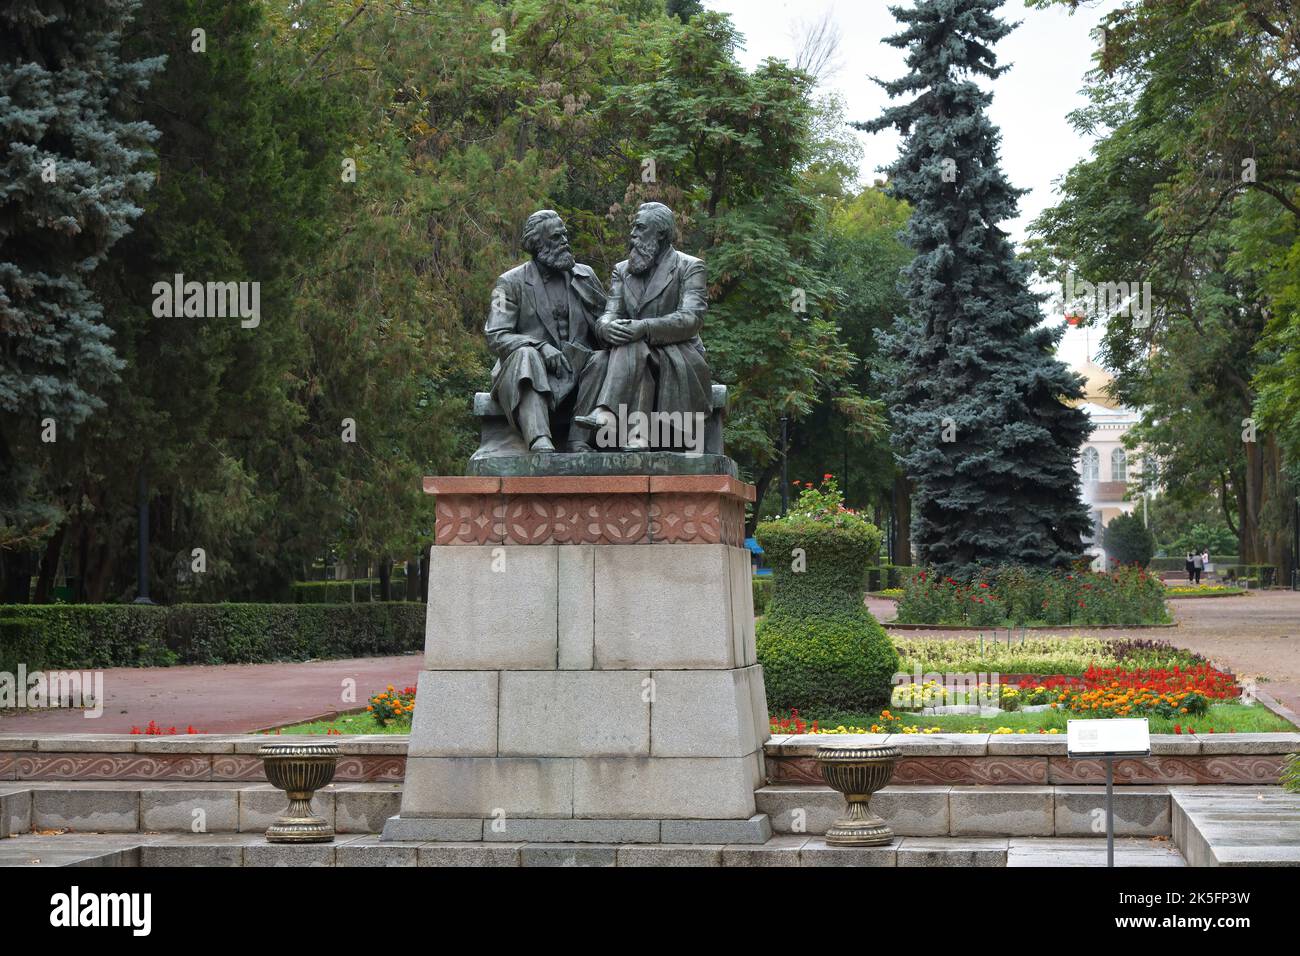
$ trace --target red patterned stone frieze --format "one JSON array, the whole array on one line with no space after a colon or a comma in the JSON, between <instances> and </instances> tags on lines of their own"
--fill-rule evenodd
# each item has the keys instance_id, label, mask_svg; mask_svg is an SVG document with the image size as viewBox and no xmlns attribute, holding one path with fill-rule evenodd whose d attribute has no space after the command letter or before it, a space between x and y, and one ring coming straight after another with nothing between
<instances>
[{"instance_id":1,"label":"red patterned stone frieze","mask_svg":"<svg viewBox=\"0 0 1300 956\"><path fill-rule=\"evenodd\" d=\"M505 478L501 479L438 477L425 478L425 491L437 495L435 541L440 545L526 544L573 544L721 543L743 547L745 503L754 499L753 487L726 476L607 476L603 477Z\"/></svg>"},{"instance_id":2,"label":"red patterned stone frieze","mask_svg":"<svg viewBox=\"0 0 1300 956\"><path fill-rule=\"evenodd\" d=\"M720 543L724 540L723 527L723 501L719 495L665 493L652 495L649 508L650 534L655 543Z\"/></svg>"},{"instance_id":3,"label":"red patterned stone frieze","mask_svg":"<svg viewBox=\"0 0 1300 956\"><path fill-rule=\"evenodd\" d=\"M504 537L503 522L504 502L498 495L459 495L438 495L435 504L435 540L438 545L476 545L501 543Z\"/></svg>"}]
</instances>

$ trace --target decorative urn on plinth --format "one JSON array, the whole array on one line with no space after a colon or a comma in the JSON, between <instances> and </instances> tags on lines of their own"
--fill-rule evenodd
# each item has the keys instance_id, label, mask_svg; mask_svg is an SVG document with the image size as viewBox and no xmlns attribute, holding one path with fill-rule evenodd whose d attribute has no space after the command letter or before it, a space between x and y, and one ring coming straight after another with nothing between
<instances>
[{"instance_id":1,"label":"decorative urn on plinth","mask_svg":"<svg viewBox=\"0 0 1300 956\"><path fill-rule=\"evenodd\" d=\"M262 745L257 753L263 761L266 777L271 784L286 792L289 802L287 809L266 831L267 841L273 843L320 843L334 841L334 826L312 813L311 802L315 792L333 781L338 757L338 745L333 743L276 743Z\"/></svg>"},{"instance_id":2,"label":"decorative urn on plinth","mask_svg":"<svg viewBox=\"0 0 1300 956\"><path fill-rule=\"evenodd\" d=\"M845 846L872 846L888 844L894 839L894 833L881 817L871 812L869 802L871 795L883 788L891 778L900 752L896 746L819 746L816 755L816 760L828 785L845 796L849 813L845 819L837 819L826 832L827 844Z\"/></svg>"}]
</instances>

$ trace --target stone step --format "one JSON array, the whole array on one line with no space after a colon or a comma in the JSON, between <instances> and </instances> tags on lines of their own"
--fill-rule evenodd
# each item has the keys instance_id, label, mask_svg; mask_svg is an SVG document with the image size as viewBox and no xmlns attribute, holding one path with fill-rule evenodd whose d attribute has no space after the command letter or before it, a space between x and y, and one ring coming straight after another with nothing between
<instances>
[{"instance_id":1,"label":"stone step","mask_svg":"<svg viewBox=\"0 0 1300 956\"><path fill-rule=\"evenodd\" d=\"M871 798L870 808L886 820L899 837L978 836L1009 837L1105 837L1105 787L1088 786L986 786L900 786L885 787ZM756 790L757 809L768 814L777 834L825 834L833 821L846 815L844 796L822 785L773 784ZM1160 786L1128 786L1114 790L1115 834L1122 836L1167 836L1172 834L1169 788Z\"/></svg>"},{"instance_id":2,"label":"stone step","mask_svg":"<svg viewBox=\"0 0 1300 956\"><path fill-rule=\"evenodd\" d=\"M261 833L284 808L285 796L268 784L43 781L0 785L0 835L21 834L34 828L87 832L168 832ZM1104 832L1104 788L1092 786L919 786L888 786L872 798L871 806L902 836L1095 836ZM750 821L625 821L624 835L594 827L586 842L759 843L771 834L822 835L845 811L844 797L824 785L773 784L756 790L757 817ZM401 783L333 784L316 794L314 810L341 834L379 834L400 806ZM1115 789L1116 834L1135 836L1169 835L1172 831L1169 788L1133 786ZM487 835L477 818L446 821L399 821L406 829L389 824L395 839L439 840L492 839L510 842L517 834ZM518 820L518 842L575 842L573 824L557 820ZM1222 799L1231 799L1232 791L1259 789L1191 787L1184 791L1227 790ZM657 840L635 834L654 828Z\"/></svg>"},{"instance_id":3,"label":"stone step","mask_svg":"<svg viewBox=\"0 0 1300 956\"><path fill-rule=\"evenodd\" d=\"M62 830L74 833L255 833L260 835L286 807L285 793L268 784L103 781L99 782L38 781L0 784L0 837L33 830ZM315 813L333 825L339 834L379 834L386 820L399 811L402 785L398 783L341 784L330 785L316 794L312 804Z\"/></svg>"},{"instance_id":4,"label":"stone step","mask_svg":"<svg viewBox=\"0 0 1300 956\"><path fill-rule=\"evenodd\" d=\"M255 834L148 834L133 836L114 834L67 834L51 837L28 834L0 843L0 866L234 867L239 866L400 866L461 867L472 866L870 866L874 867L925 866L994 867L1013 866L1104 866L1105 840L1088 839L958 837L904 837L884 847L851 848L828 846L823 838L787 835L774 837L763 845L614 845L555 843L446 843L382 842L374 835L341 837L331 844L301 845L269 844ZM1182 866L1185 862L1170 842L1123 838L1116 841L1116 866Z\"/></svg>"},{"instance_id":5,"label":"stone step","mask_svg":"<svg viewBox=\"0 0 1300 956\"><path fill-rule=\"evenodd\" d=\"M658 844L763 844L774 835L767 814L759 813L745 820L673 819L613 819L567 818L533 819L503 817L486 820L459 818L427 818L393 817L384 825L383 838L389 841L483 841L491 843L520 843Z\"/></svg>"},{"instance_id":6,"label":"stone step","mask_svg":"<svg viewBox=\"0 0 1300 956\"><path fill-rule=\"evenodd\" d=\"M1191 866L1300 866L1300 794L1287 793L1279 787L1234 787L1171 787L1172 825L1175 839Z\"/></svg>"},{"instance_id":7,"label":"stone step","mask_svg":"<svg viewBox=\"0 0 1300 956\"><path fill-rule=\"evenodd\" d=\"M1098 787L897 786L884 788L871 803L895 828L897 838L891 848L847 849L827 846L820 836L845 809L842 796L822 785L770 785L755 792L762 827L773 826L778 834L768 841L749 833L744 844L734 830L716 830L713 843L677 844L673 840L709 838L690 821L679 821L661 844L571 843L564 828L535 828L515 841L507 833L483 842L379 841L377 834L401 801L399 784L338 784L318 793L315 810L339 829L338 841L326 847L292 848L267 845L261 833L284 806L285 796L268 785L46 781L0 785L0 832L13 836L0 842L0 866L270 865L906 865L1092 865L1106 843L1091 830L1105 790ZM1300 795L1286 793L1279 787L1130 787L1116 790L1117 865L1181 865L1181 852L1193 866L1300 865ZM65 831L55 835L33 834L31 829ZM792 833L797 818L806 829ZM192 832L198 822L207 832Z\"/></svg>"}]
</instances>

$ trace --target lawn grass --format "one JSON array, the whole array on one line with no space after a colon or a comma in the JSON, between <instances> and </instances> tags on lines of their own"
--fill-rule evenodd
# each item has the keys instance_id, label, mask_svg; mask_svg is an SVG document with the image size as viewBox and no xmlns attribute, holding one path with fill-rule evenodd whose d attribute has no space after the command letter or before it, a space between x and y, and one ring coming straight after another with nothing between
<instances>
[{"instance_id":1,"label":"lawn grass","mask_svg":"<svg viewBox=\"0 0 1300 956\"><path fill-rule=\"evenodd\" d=\"M1008 712L992 717L958 714L922 715L896 711L891 712L908 725L924 728L940 727L943 732L991 733L1004 726L1017 733L1036 733L1040 730L1057 729L1062 735L1066 732L1068 719L1079 719L1085 715L1053 710L1032 713ZM1149 718L1151 734L1173 734L1175 724L1181 724L1184 734L1193 728L1200 733L1207 733L1211 727L1215 733L1242 732L1295 732L1297 728L1262 706L1225 703L1211 706L1207 715L1199 717L1185 716L1176 720L1156 717ZM868 728L880 719L878 714L846 714L818 718L819 728L834 728L839 726ZM809 716L801 715L811 724Z\"/></svg>"},{"instance_id":2,"label":"lawn grass","mask_svg":"<svg viewBox=\"0 0 1300 956\"><path fill-rule=\"evenodd\" d=\"M280 734L319 734L323 735L332 730L345 735L385 734L410 734L410 722L394 722L387 726L381 726L370 713L363 711L353 713L344 714L332 719L300 724L279 728Z\"/></svg>"}]
</instances>

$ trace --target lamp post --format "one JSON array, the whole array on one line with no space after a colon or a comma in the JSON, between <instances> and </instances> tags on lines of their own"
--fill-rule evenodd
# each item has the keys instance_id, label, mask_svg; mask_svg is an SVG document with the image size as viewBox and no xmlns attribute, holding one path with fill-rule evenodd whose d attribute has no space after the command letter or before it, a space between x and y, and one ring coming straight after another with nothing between
<instances>
[{"instance_id":1,"label":"lamp post","mask_svg":"<svg viewBox=\"0 0 1300 956\"><path fill-rule=\"evenodd\" d=\"M781 420L781 512L783 516L788 513L789 495L788 464L788 416L782 415Z\"/></svg>"},{"instance_id":2,"label":"lamp post","mask_svg":"<svg viewBox=\"0 0 1300 956\"><path fill-rule=\"evenodd\" d=\"M141 468L138 479L137 505L138 519L138 539L137 596L133 603L148 605L154 604L149 594L149 572L148 557L149 535L148 485L145 470Z\"/></svg>"}]
</instances>

